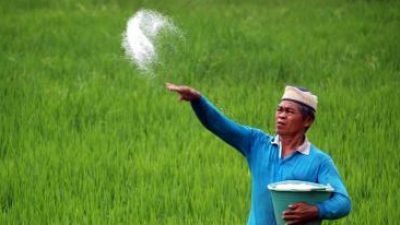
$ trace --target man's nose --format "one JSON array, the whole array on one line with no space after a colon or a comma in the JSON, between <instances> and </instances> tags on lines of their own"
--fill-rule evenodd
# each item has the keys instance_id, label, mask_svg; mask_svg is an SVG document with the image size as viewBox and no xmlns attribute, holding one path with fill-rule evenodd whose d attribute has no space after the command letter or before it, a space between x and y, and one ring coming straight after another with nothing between
<instances>
[{"instance_id":1,"label":"man's nose","mask_svg":"<svg viewBox=\"0 0 400 225\"><path fill-rule=\"evenodd\" d=\"M286 118L286 112L284 111L278 113L278 118L283 118L281 119Z\"/></svg>"}]
</instances>

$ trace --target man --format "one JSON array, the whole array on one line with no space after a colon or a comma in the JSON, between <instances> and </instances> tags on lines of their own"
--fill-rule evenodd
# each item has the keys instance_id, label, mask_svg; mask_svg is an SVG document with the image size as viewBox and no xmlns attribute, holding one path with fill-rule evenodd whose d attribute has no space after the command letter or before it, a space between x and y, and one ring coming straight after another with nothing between
<instances>
[{"instance_id":1,"label":"man","mask_svg":"<svg viewBox=\"0 0 400 225\"><path fill-rule=\"evenodd\" d=\"M271 225L276 224L273 212L273 208L270 194L267 188L267 184L285 180L301 180L331 185L335 189L330 199L316 205L310 205L301 202L292 205L281 215L288 224L301 224L318 219L336 219L349 214L351 207L351 202L346 189L331 158L309 142L305 134L314 121L317 107L317 96L302 88L287 86L275 114L276 137L269 135L258 129L240 125L227 118L196 90L187 86L178 86L167 82L167 89L179 93L180 100L189 101L198 118L205 127L242 153L247 160L252 177L252 190L251 209L247 225Z\"/></svg>"}]
</instances>

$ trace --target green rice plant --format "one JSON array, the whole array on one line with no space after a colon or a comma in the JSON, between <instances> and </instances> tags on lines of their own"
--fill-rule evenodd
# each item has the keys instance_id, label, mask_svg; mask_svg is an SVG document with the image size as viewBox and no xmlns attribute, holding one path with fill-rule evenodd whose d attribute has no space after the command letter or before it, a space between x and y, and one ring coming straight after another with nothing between
<instances>
[{"instance_id":1,"label":"green rice plant","mask_svg":"<svg viewBox=\"0 0 400 225\"><path fill-rule=\"evenodd\" d=\"M319 110L316 122L308 134L311 141L332 156L346 184L353 203L353 209L348 217L326 224L397 224L400 216L397 209L400 197L398 193L400 161L398 153L400 126L399 118L400 52L400 9L398 1L217 1L84 1L35 1L0 1L0 47L0 224L141 224L145 225L160 224L245 224L249 208L251 180L245 160L234 150L212 135L202 127L187 104L179 104L173 94L167 92L163 85L167 81L191 85L198 89L234 121L258 127L273 135L273 116L285 84L295 84L307 87L319 95ZM121 45L121 35L128 17L141 8L149 8L168 15L183 32L184 40L168 46L160 53L164 64L159 64L154 78L139 73L124 55Z\"/></svg>"}]
</instances>

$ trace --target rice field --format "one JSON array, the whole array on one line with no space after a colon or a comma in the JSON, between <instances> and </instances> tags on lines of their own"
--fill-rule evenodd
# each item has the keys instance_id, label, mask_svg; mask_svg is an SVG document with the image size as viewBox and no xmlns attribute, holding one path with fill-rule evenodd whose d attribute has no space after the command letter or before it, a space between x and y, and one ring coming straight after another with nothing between
<instances>
[{"instance_id":1,"label":"rice field","mask_svg":"<svg viewBox=\"0 0 400 225\"><path fill-rule=\"evenodd\" d=\"M0 0L0 43L0 224L11 225L79 224L170 225L246 224L250 203L250 177L244 157L205 130L197 120L188 104L178 102L175 95L166 91L164 85L166 81L195 86L228 116L238 122L260 128L274 134L274 111L286 83L304 86L319 95L319 110L316 122L308 134L309 140L332 156L352 197L353 209L349 216L337 221L326 221L325 224L399 224L400 174L399 140L400 128L400 1L354 1L334 0L276 1L138 1L16 0L12 1ZM160 53L160 62L156 65L153 76L141 74L124 55L121 42L127 19L135 12L142 8L155 10L170 17L183 32L184 40L164 40Z\"/></svg>"}]
</instances>

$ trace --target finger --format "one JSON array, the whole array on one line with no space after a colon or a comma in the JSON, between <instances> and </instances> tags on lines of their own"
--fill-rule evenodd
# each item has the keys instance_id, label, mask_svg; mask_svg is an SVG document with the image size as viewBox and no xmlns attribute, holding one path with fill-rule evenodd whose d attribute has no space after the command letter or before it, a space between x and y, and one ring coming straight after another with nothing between
<instances>
[{"instance_id":1,"label":"finger","mask_svg":"<svg viewBox=\"0 0 400 225\"><path fill-rule=\"evenodd\" d=\"M294 210L299 207L300 207L300 204L298 203L293 203L295 204L290 204L288 207L289 209Z\"/></svg>"},{"instance_id":2,"label":"finger","mask_svg":"<svg viewBox=\"0 0 400 225\"><path fill-rule=\"evenodd\" d=\"M179 94L184 95L188 93L189 91L190 93L190 89L186 86L183 86L171 85L169 89L171 91L173 91L179 93Z\"/></svg>"},{"instance_id":3,"label":"finger","mask_svg":"<svg viewBox=\"0 0 400 225\"><path fill-rule=\"evenodd\" d=\"M171 84L167 84L166 88L170 91L175 91L176 90L176 86L175 86Z\"/></svg>"},{"instance_id":4,"label":"finger","mask_svg":"<svg viewBox=\"0 0 400 225\"><path fill-rule=\"evenodd\" d=\"M301 224L300 221L296 220L291 220L293 221L289 221L285 222L285 225L296 225Z\"/></svg>"},{"instance_id":5,"label":"finger","mask_svg":"<svg viewBox=\"0 0 400 225\"><path fill-rule=\"evenodd\" d=\"M286 214L282 216L283 219L287 221L291 221L299 219L299 215L295 214Z\"/></svg>"},{"instance_id":6,"label":"finger","mask_svg":"<svg viewBox=\"0 0 400 225\"><path fill-rule=\"evenodd\" d=\"M291 210L287 210L282 213L282 217L292 216L298 214L294 211Z\"/></svg>"},{"instance_id":7,"label":"finger","mask_svg":"<svg viewBox=\"0 0 400 225\"><path fill-rule=\"evenodd\" d=\"M168 88L174 84L167 82L166 81L165 86Z\"/></svg>"},{"instance_id":8,"label":"finger","mask_svg":"<svg viewBox=\"0 0 400 225\"><path fill-rule=\"evenodd\" d=\"M179 89L179 86L176 85L171 83L166 83L166 86L168 90L173 91L179 91L180 87Z\"/></svg>"}]
</instances>

